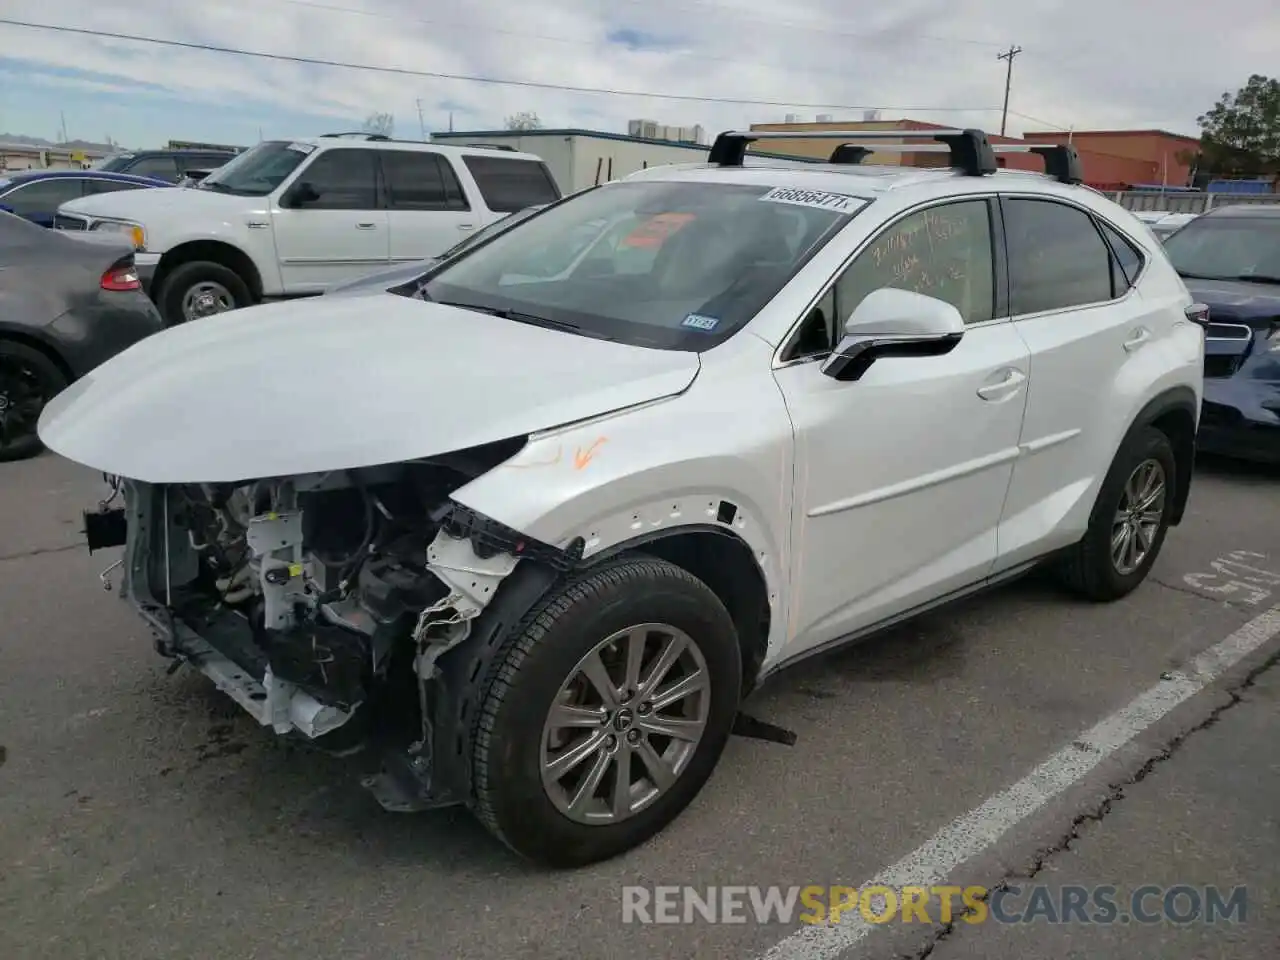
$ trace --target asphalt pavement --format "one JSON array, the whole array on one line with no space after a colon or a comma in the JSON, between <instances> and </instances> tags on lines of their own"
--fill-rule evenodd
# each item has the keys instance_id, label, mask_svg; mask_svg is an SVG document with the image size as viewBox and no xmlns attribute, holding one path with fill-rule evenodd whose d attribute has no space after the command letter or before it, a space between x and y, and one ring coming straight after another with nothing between
<instances>
[{"instance_id":1,"label":"asphalt pavement","mask_svg":"<svg viewBox=\"0 0 1280 960\"><path fill-rule=\"evenodd\" d=\"M97 580L119 551L87 555L79 543L80 511L103 493L97 476L51 456L0 467L0 958L451 958L726 958L794 960L876 957L1199 960L1280 955L1280 665L1280 473L1207 462L1196 477L1187 521L1172 532L1151 579L1127 600L1103 607L1076 602L1044 579L1028 579L778 676L745 705L747 714L795 733L794 745L736 737L700 798L656 840L622 858L584 870L549 874L520 863L460 810L414 815L385 814L353 779L351 765L277 740L191 671L169 674L136 617ZM766 888L864 889L875 880L901 895L903 884L976 889L969 910L946 923L935 900L921 916L871 924L852 910L837 924L752 915L657 909L656 905L767 894ZM1044 903L1114 888L1116 922L1045 916ZM1194 892L1205 912L1212 895L1227 914L1243 901L1245 915L1184 922ZM1123 923L1137 890L1148 915ZM655 910L629 911L637 896Z\"/></svg>"}]
</instances>

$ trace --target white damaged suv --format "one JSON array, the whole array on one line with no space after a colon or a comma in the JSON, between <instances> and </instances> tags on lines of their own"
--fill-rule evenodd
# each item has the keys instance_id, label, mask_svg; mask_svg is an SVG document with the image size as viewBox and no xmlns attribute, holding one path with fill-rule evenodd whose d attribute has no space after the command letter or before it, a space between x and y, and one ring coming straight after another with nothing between
<instances>
[{"instance_id":1,"label":"white damaged suv","mask_svg":"<svg viewBox=\"0 0 1280 960\"><path fill-rule=\"evenodd\" d=\"M750 158L751 134L722 134L705 166L654 168L565 199L390 290L249 308L171 328L140 343L60 394L45 408L39 434L53 451L107 474L116 488L106 507L85 517L90 549L124 546L122 593L156 632L159 651L203 672L263 725L340 752L373 747L386 759L365 785L392 811L465 803L512 849L546 865L581 865L626 851L661 830L696 796L721 756L743 697L780 667L1049 562L1085 598L1113 601L1140 584L1187 503L1201 394L1206 310L1194 304L1150 230L1080 181L1072 148L1042 148L1047 174L1001 171L981 131L942 131L951 169L864 166L866 133L839 134L831 163L802 165Z\"/></svg>"}]
</instances>

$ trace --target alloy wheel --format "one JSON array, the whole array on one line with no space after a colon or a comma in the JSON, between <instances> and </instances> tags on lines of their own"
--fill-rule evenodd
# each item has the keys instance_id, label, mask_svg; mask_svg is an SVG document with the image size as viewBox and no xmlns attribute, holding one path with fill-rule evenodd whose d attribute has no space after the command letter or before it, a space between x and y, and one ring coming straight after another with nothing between
<instances>
[{"instance_id":1,"label":"alloy wheel","mask_svg":"<svg viewBox=\"0 0 1280 960\"><path fill-rule=\"evenodd\" d=\"M1165 510L1167 495L1167 482L1164 468L1157 459L1145 459L1133 470L1123 488L1119 504L1113 520L1111 543L1111 559L1117 573L1126 577L1139 569L1150 553L1158 534Z\"/></svg>"},{"instance_id":2,"label":"alloy wheel","mask_svg":"<svg viewBox=\"0 0 1280 960\"><path fill-rule=\"evenodd\" d=\"M624 820L647 808L675 784L694 755L707 726L711 700L710 672L700 647L687 633L667 624L645 623L614 633L597 644L578 663L560 689L545 722L542 736L541 776L547 795L562 814L579 824L602 825Z\"/></svg>"}]
</instances>

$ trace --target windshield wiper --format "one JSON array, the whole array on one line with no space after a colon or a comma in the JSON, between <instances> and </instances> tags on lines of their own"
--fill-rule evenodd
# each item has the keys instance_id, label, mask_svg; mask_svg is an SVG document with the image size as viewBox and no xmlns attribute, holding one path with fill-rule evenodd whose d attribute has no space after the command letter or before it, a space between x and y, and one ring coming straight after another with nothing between
<instances>
[{"instance_id":1,"label":"windshield wiper","mask_svg":"<svg viewBox=\"0 0 1280 960\"><path fill-rule=\"evenodd\" d=\"M576 331L581 330L578 325L567 322L512 310L507 310L466 303L443 301L432 301L444 305L478 312L508 320L549 328Z\"/></svg>"},{"instance_id":2,"label":"windshield wiper","mask_svg":"<svg viewBox=\"0 0 1280 960\"><path fill-rule=\"evenodd\" d=\"M1233 279L1244 282L1249 282L1271 284L1280 284L1280 276L1255 273L1253 274L1244 274L1236 276Z\"/></svg>"},{"instance_id":3,"label":"windshield wiper","mask_svg":"<svg viewBox=\"0 0 1280 960\"><path fill-rule=\"evenodd\" d=\"M1177 274L1184 279L1204 280L1215 281L1228 281L1235 278L1227 276L1200 274L1182 270L1176 270Z\"/></svg>"}]
</instances>

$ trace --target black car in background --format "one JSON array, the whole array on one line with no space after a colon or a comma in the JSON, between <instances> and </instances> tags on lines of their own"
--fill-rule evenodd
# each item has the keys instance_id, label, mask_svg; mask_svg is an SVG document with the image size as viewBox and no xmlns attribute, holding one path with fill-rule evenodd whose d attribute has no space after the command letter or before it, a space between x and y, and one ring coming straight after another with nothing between
<instances>
[{"instance_id":1,"label":"black car in background","mask_svg":"<svg viewBox=\"0 0 1280 960\"><path fill-rule=\"evenodd\" d=\"M123 152L112 155L95 169L152 177L174 184L187 177L189 171L207 171L224 165L238 154L232 151L177 149L162 149Z\"/></svg>"},{"instance_id":2,"label":"black car in background","mask_svg":"<svg viewBox=\"0 0 1280 960\"><path fill-rule=\"evenodd\" d=\"M42 448L35 427L46 402L77 379L141 339L161 329L161 316L142 290L135 268L133 246L115 234L69 233L45 229L15 215L0 212L0 462L35 456Z\"/></svg>"},{"instance_id":3,"label":"black car in background","mask_svg":"<svg viewBox=\"0 0 1280 960\"><path fill-rule=\"evenodd\" d=\"M1280 205L1239 205L1216 208L1192 220L1165 240L1166 252L1194 298L1209 307L1209 324L1206 334L1205 384L1198 444L1203 451L1262 462L1280 463Z\"/></svg>"}]
</instances>

